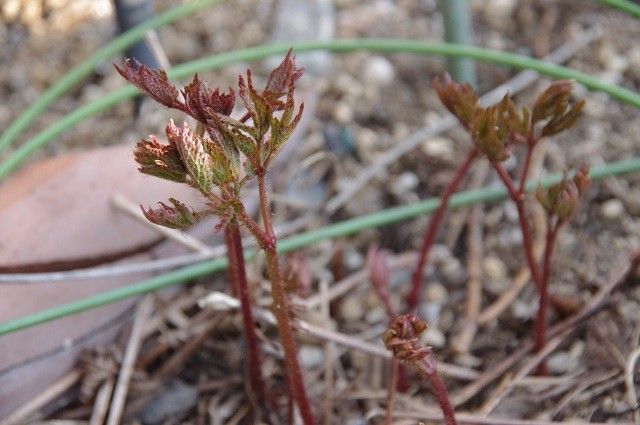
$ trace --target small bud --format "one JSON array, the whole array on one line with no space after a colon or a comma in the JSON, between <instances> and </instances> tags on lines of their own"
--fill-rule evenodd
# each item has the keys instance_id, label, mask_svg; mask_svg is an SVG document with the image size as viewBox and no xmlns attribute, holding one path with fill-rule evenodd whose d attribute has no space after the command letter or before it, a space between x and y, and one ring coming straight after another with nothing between
<instances>
[{"instance_id":1,"label":"small bud","mask_svg":"<svg viewBox=\"0 0 640 425\"><path fill-rule=\"evenodd\" d=\"M293 114L295 108L293 91L294 87L290 85L290 89L287 95L287 99L284 105L284 110L282 116L279 118L272 116L270 123L271 129L271 136L269 142L269 150L271 154L278 152L284 144L291 136L301 118L304 108L304 104L301 103L297 113L294 117Z\"/></svg>"},{"instance_id":2,"label":"small bud","mask_svg":"<svg viewBox=\"0 0 640 425\"><path fill-rule=\"evenodd\" d=\"M187 173L179 154L177 147L173 144L163 145L152 135L149 140L142 140L137 143L134 150L134 159L141 166L137 169L143 173L169 180L179 182L185 182Z\"/></svg>"},{"instance_id":3,"label":"small bud","mask_svg":"<svg viewBox=\"0 0 640 425\"><path fill-rule=\"evenodd\" d=\"M303 69L296 67L295 56L290 48L284 59L271 73L267 81L265 88L265 94L270 98L276 100L287 93L296 82L303 75Z\"/></svg>"},{"instance_id":4,"label":"small bud","mask_svg":"<svg viewBox=\"0 0 640 425\"><path fill-rule=\"evenodd\" d=\"M583 196L590 183L588 175L588 168L584 166L576 172L573 179L568 179L566 174L561 181L546 188L539 187L536 191L536 197L538 201L549 214L557 216L562 221L566 220L573 214L581 196Z\"/></svg>"},{"instance_id":5,"label":"small bud","mask_svg":"<svg viewBox=\"0 0 640 425\"><path fill-rule=\"evenodd\" d=\"M554 135L573 126L580 114L585 104L585 100L580 100L572 105L569 101L571 96L572 85L571 81L565 80L555 82L548 87L537 99L532 110L531 121L532 128L539 123L545 123L540 134L543 137Z\"/></svg>"},{"instance_id":6,"label":"small bud","mask_svg":"<svg viewBox=\"0 0 640 425\"><path fill-rule=\"evenodd\" d=\"M221 114L227 116L231 114L235 103L235 92L230 88L228 94L222 93L218 88L214 89L209 89L206 84L199 77L197 73L191 82L182 91L188 113L201 122L205 123L214 114Z\"/></svg>"},{"instance_id":7,"label":"small bud","mask_svg":"<svg viewBox=\"0 0 640 425\"><path fill-rule=\"evenodd\" d=\"M190 227L208 214L207 212L199 213L189 209L186 205L170 197L169 202L174 205L171 207L160 201L158 208L145 210L142 206L142 211L145 217L150 221L155 224L170 228L184 230Z\"/></svg>"},{"instance_id":8,"label":"small bud","mask_svg":"<svg viewBox=\"0 0 640 425\"><path fill-rule=\"evenodd\" d=\"M587 165L583 165L576 172L573 178L575 184L580 195L583 196L586 191L589 187L591 183L591 180L589 176L589 168Z\"/></svg>"},{"instance_id":9,"label":"small bud","mask_svg":"<svg viewBox=\"0 0 640 425\"><path fill-rule=\"evenodd\" d=\"M394 317L391 321L386 332L383 336L384 343L388 350L392 351L394 355L397 359L410 362L420 360L431 353L430 347L421 346L418 339L427 327L426 323L414 315L408 314Z\"/></svg>"},{"instance_id":10,"label":"small bud","mask_svg":"<svg viewBox=\"0 0 640 425\"><path fill-rule=\"evenodd\" d=\"M472 122L471 132L474 143L479 150L485 154L490 161L497 162L506 160L510 154L506 144L509 133L509 124L505 115L506 102L502 102L498 104L490 107L477 109Z\"/></svg>"},{"instance_id":11,"label":"small bud","mask_svg":"<svg viewBox=\"0 0 640 425\"><path fill-rule=\"evenodd\" d=\"M144 93L163 105L169 107L175 107L177 102L178 90L169 81L166 73L162 70L157 71L147 67L139 62L135 61L135 67L131 65L131 61L127 58L122 69L114 65L119 74Z\"/></svg>"},{"instance_id":12,"label":"small bud","mask_svg":"<svg viewBox=\"0 0 640 425\"><path fill-rule=\"evenodd\" d=\"M219 184L220 176L214 173L214 162L212 157L205 148L202 138L195 133L185 122L182 127L177 127L172 120L166 128L166 132L169 142L175 145L188 172L198 189L204 193L209 193L214 183Z\"/></svg>"},{"instance_id":13,"label":"small bud","mask_svg":"<svg viewBox=\"0 0 640 425\"><path fill-rule=\"evenodd\" d=\"M250 70L247 70L246 83L242 76L239 77L239 95L245 107L248 111L253 121L253 125L257 131L256 132L257 139L261 139L268 130L271 117L273 111L269 104L268 100L256 90L253 84L252 75Z\"/></svg>"},{"instance_id":14,"label":"small bud","mask_svg":"<svg viewBox=\"0 0 640 425\"><path fill-rule=\"evenodd\" d=\"M445 106L461 123L466 129L471 129L473 120L477 106L478 98L470 84L458 84L452 80L449 74L445 73L441 78L434 78L433 82L433 86L442 102Z\"/></svg>"}]
</instances>

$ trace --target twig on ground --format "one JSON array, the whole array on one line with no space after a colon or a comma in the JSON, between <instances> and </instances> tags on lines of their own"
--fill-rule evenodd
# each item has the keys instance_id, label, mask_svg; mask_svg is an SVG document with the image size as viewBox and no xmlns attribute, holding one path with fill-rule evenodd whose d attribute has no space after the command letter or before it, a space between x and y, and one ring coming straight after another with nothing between
<instances>
[{"instance_id":1,"label":"twig on ground","mask_svg":"<svg viewBox=\"0 0 640 425\"><path fill-rule=\"evenodd\" d=\"M640 348L636 348L630 355L627 362L625 372L625 382L627 390L627 396L630 407L633 411L634 420L637 424L640 423L640 413L638 404L638 400L635 388L635 384L634 379L636 364L640 356Z\"/></svg>"},{"instance_id":2,"label":"twig on ground","mask_svg":"<svg viewBox=\"0 0 640 425\"><path fill-rule=\"evenodd\" d=\"M154 378L158 378L163 379L179 373L179 372L184 364L189 358L204 342L208 336L215 328L219 324L219 320L212 318L202 330L196 335L192 337L189 341L184 344L166 361L162 365L154 374Z\"/></svg>"},{"instance_id":3,"label":"twig on ground","mask_svg":"<svg viewBox=\"0 0 640 425\"><path fill-rule=\"evenodd\" d=\"M103 425L107 415L110 401L115 384L114 380L111 378L104 382L96 396L89 422L89 425Z\"/></svg>"},{"instance_id":4,"label":"twig on ground","mask_svg":"<svg viewBox=\"0 0 640 425\"><path fill-rule=\"evenodd\" d=\"M468 276L467 283L467 293L465 311L465 317L463 320L463 326L459 333L453 337L451 343L454 350L458 353L468 353L476 333L478 326L478 318L481 306L482 290L482 283L481 285L482 274L481 265L483 237L482 239L483 215L482 206L476 205L472 209L468 222L468 236L467 241L468 251L467 272Z\"/></svg>"},{"instance_id":5,"label":"twig on ground","mask_svg":"<svg viewBox=\"0 0 640 425\"><path fill-rule=\"evenodd\" d=\"M319 294L313 295L305 299L294 298L294 303L299 306L306 309L312 309L318 307L326 297L327 300L331 301L345 294L359 284L368 280L369 272L365 269L354 273L348 276L344 279L336 283L329 288L326 295ZM417 256L415 252L411 251L394 256L388 256L388 266L391 271L408 267L415 263Z\"/></svg>"},{"instance_id":6,"label":"twig on ground","mask_svg":"<svg viewBox=\"0 0 640 425\"><path fill-rule=\"evenodd\" d=\"M59 396L77 383L78 383L82 375L80 369L74 369L53 384L36 397L12 413L12 414L1 421L0 425L17 425L30 422L28 419L41 408Z\"/></svg>"},{"instance_id":7,"label":"twig on ground","mask_svg":"<svg viewBox=\"0 0 640 425\"><path fill-rule=\"evenodd\" d=\"M129 340L127 345L114 393L107 421L107 425L119 425L121 421L122 415L126 401L127 394L136 359L144 337L144 331L147 319L151 314L153 306L153 297L149 294L141 302L136 312Z\"/></svg>"},{"instance_id":8,"label":"twig on ground","mask_svg":"<svg viewBox=\"0 0 640 425\"><path fill-rule=\"evenodd\" d=\"M325 354L324 371L324 380L325 386L323 411L324 415L324 423L327 425L332 425L332 417L334 401L335 382L334 375L335 345L332 341L327 341L324 345ZM331 320L330 313L330 303L328 295L329 286L327 281L323 279L319 284L320 294L323 301L320 306L321 313L324 320L329 321Z\"/></svg>"},{"instance_id":9,"label":"twig on ground","mask_svg":"<svg viewBox=\"0 0 640 425\"><path fill-rule=\"evenodd\" d=\"M511 379L508 380L504 386L499 386L486 400L480 410L483 415L488 416L509 393L514 387L516 382L525 377L537 367L572 333L573 329L568 329L559 335L547 341L542 350L535 353L535 355L528 360Z\"/></svg>"},{"instance_id":10,"label":"twig on ground","mask_svg":"<svg viewBox=\"0 0 640 425\"><path fill-rule=\"evenodd\" d=\"M387 359L391 359L391 354L381 345L373 344L360 339L356 337L313 325L303 320L298 319L293 322L297 329L312 336L363 352L379 357ZM235 309L239 308L239 301L231 296L217 292L213 292L199 304L203 307L206 306L221 310ZM471 380L479 377L478 373L471 369L446 363L438 362L438 369L443 375L463 380ZM269 310L259 308L255 310L255 316L257 320L273 325L275 324L275 319L273 315Z\"/></svg>"},{"instance_id":11,"label":"twig on ground","mask_svg":"<svg viewBox=\"0 0 640 425\"><path fill-rule=\"evenodd\" d=\"M630 260L626 260L624 265L614 268L614 275L607 284L603 286L579 312L573 315L549 329L548 337L552 338L583 323L590 317L599 311L605 304L606 297L619 286L626 282L633 273L640 265L640 253L637 252L632 255ZM454 405L458 406L468 401L488 385L508 371L512 366L522 359L530 352L533 347L533 343L529 341L524 343L520 348L504 359L499 364L483 373L473 382L455 393L452 397Z\"/></svg>"}]
</instances>

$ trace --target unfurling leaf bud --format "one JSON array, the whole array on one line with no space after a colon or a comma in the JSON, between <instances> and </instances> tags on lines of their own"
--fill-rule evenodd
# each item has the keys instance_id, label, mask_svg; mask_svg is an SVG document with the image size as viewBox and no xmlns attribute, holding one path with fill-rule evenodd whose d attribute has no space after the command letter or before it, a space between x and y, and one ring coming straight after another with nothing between
<instances>
[{"instance_id":1,"label":"unfurling leaf bud","mask_svg":"<svg viewBox=\"0 0 640 425\"><path fill-rule=\"evenodd\" d=\"M174 207L169 206L164 203L160 202L158 208L145 210L142 206L142 211L145 217L150 221L155 224L170 228L184 230L188 228L209 214L208 212L198 213L189 209L187 206L173 198L170 198L169 201Z\"/></svg>"},{"instance_id":2,"label":"unfurling leaf bud","mask_svg":"<svg viewBox=\"0 0 640 425\"><path fill-rule=\"evenodd\" d=\"M139 62L135 61L135 66L131 66L131 62L128 58L124 64L123 69L114 64L117 71L127 80L135 86L141 91L163 105L169 107L176 107L178 91L169 81L166 73L162 70L157 71L147 67Z\"/></svg>"},{"instance_id":3,"label":"unfurling leaf bud","mask_svg":"<svg viewBox=\"0 0 640 425\"><path fill-rule=\"evenodd\" d=\"M285 57L278 67L275 68L271 73L267 81L265 89L265 94L270 98L276 100L287 93L296 82L303 75L303 69L296 67L295 56L290 48Z\"/></svg>"},{"instance_id":4,"label":"unfurling leaf bud","mask_svg":"<svg viewBox=\"0 0 640 425\"><path fill-rule=\"evenodd\" d=\"M293 86L290 86L284 106L284 110L281 117L272 116L270 123L271 129L271 136L269 142L269 153L272 154L278 152L283 145L291 136L301 118L304 108L304 103L300 104L297 114L293 116L295 106L294 101Z\"/></svg>"},{"instance_id":5,"label":"unfurling leaf bud","mask_svg":"<svg viewBox=\"0 0 640 425\"><path fill-rule=\"evenodd\" d=\"M589 167L586 165L582 165L576 172L573 178L575 184L580 195L583 196L586 191L589 188L591 181L589 174Z\"/></svg>"},{"instance_id":6,"label":"unfurling leaf bud","mask_svg":"<svg viewBox=\"0 0 640 425\"><path fill-rule=\"evenodd\" d=\"M583 196L590 183L587 166L582 166L576 173L572 179L569 179L565 176L560 182L550 186L546 189L540 186L536 191L536 197L538 201L549 214L557 216L559 220L565 221L573 214L581 196Z\"/></svg>"},{"instance_id":7,"label":"unfurling leaf bud","mask_svg":"<svg viewBox=\"0 0 640 425\"><path fill-rule=\"evenodd\" d=\"M253 126L255 127L257 139L261 139L268 130L269 128L269 122L273 111L265 97L258 92L253 84L252 75L251 71L247 69L246 82L242 76L239 77L239 95L245 107L248 111L253 121Z\"/></svg>"},{"instance_id":8,"label":"unfurling leaf bud","mask_svg":"<svg viewBox=\"0 0 640 425\"><path fill-rule=\"evenodd\" d=\"M578 118L585 104L585 100L581 100L573 104L570 104L572 85L571 81L565 80L555 82L548 87L537 99L532 110L531 123L532 127L539 123L545 123L539 135L543 137L554 135L573 126Z\"/></svg>"},{"instance_id":9,"label":"unfurling leaf bud","mask_svg":"<svg viewBox=\"0 0 640 425\"><path fill-rule=\"evenodd\" d=\"M394 317L390 323L387 330L383 336L384 343L388 350L392 351L395 358L409 362L420 360L431 353L430 347L421 346L418 339L427 327L426 323L414 315L408 314Z\"/></svg>"},{"instance_id":10,"label":"unfurling leaf bud","mask_svg":"<svg viewBox=\"0 0 640 425\"><path fill-rule=\"evenodd\" d=\"M179 182L185 182L187 173L181 159L176 145L172 144L165 145L160 143L154 136L150 136L150 140L142 140L137 143L134 150L134 159L141 166L137 169L143 173L169 180Z\"/></svg>"},{"instance_id":11,"label":"unfurling leaf bud","mask_svg":"<svg viewBox=\"0 0 640 425\"><path fill-rule=\"evenodd\" d=\"M231 114L235 103L235 92L230 88L228 94L220 92L219 88L211 89L196 74L191 82L182 91L188 113L201 122L205 123L215 114L219 114L227 116Z\"/></svg>"},{"instance_id":12,"label":"unfurling leaf bud","mask_svg":"<svg viewBox=\"0 0 640 425\"><path fill-rule=\"evenodd\" d=\"M478 98L470 84L458 84L452 80L449 74L445 73L442 78L435 77L433 81L433 86L442 102L445 106L461 123L466 129L471 129L473 120L477 106Z\"/></svg>"},{"instance_id":13,"label":"unfurling leaf bud","mask_svg":"<svg viewBox=\"0 0 640 425\"><path fill-rule=\"evenodd\" d=\"M477 148L486 155L491 162L497 162L506 160L510 154L506 144L510 129L507 114L507 108L509 104L506 97L498 104L490 107L477 109L473 118L471 128L471 133L473 141Z\"/></svg>"},{"instance_id":14,"label":"unfurling leaf bud","mask_svg":"<svg viewBox=\"0 0 640 425\"><path fill-rule=\"evenodd\" d=\"M209 193L214 183L219 184L218 176L214 172L214 162L212 157L205 148L203 139L194 132L185 122L182 127L177 127L172 120L166 128L166 134L169 142L177 147L178 151L188 173L191 177L197 188L205 194Z\"/></svg>"}]
</instances>

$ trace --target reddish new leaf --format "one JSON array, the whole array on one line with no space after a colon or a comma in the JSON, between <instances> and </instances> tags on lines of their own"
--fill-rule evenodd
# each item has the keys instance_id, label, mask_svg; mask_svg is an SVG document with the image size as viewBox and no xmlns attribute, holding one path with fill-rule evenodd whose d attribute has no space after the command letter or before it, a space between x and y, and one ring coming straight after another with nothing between
<instances>
[{"instance_id":1,"label":"reddish new leaf","mask_svg":"<svg viewBox=\"0 0 640 425\"><path fill-rule=\"evenodd\" d=\"M290 48L285 57L278 67L277 67L271 72L266 85L265 90L278 98L286 94L290 86L295 84L295 82L303 75L303 69L296 67L295 56Z\"/></svg>"},{"instance_id":2,"label":"reddish new leaf","mask_svg":"<svg viewBox=\"0 0 640 425\"><path fill-rule=\"evenodd\" d=\"M135 61L135 66L131 66L131 62L128 58L124 64L123 69L114 64L117 71L127 80L135 86L141 91L161 104L170 108L177 107L177 102L178 90L169 81L166 73L162 70L157 71L147 67L139 62Z\"/></svg>"},{"instance_id":3,"label":"reddish new leaf","mask_svg":"<svg viewBox=\"0 0 640 425\"><path fill-rule=\"evenodd\" d=\"M134 159L141 166L137 169L143 173L169 180L179 182L185 182L186 178L187 172L181 159L176 145L171 143L167 145L161 143L152 135L149 140L142 140L137 143L134 150Z\"/></svg>"},{"instance_id":4,"label":"reddish new leaf","mask_svg":"<svg viewBox=\"0 0 640 425\"><path fill-rule=\"evenodd\" d=\"M461 123L467 129L471 128L478 100L478 98L472 87L468 84L458 84L452 80L449 74L445 73L442 78L434 78L433 82L433 86L442 102L445 106Z\"/></svg>"},{"instance_id":5,"label":"reddish new leaf","mask_svg":"<svg viewBox=\"0 0 640 425\"><path fill-rule=\"evenodd\" d=\"M198 221L208 215L210 214L207 212L198 213L190 209L184 204L171 197L169 200L173 207L161 202L158 203L159 207L146 210L142 206L141 208L143 213L148 220L155 224L170 228L184 230L190 227Z\"/></svg>"},{"instance_id":6,"label":"reddish new leaf","mask_svg":"<svg viewBox=\"0 0 640 425\"><path fill-rule=\"evenodd\" d=\"M231 114L235 103L235 93L231 88L228 93L223 93L218 88L210 89L199 77L197 73L191 82L182 91L185 101L187 112L199 121L205 123L210 119L213 114L221 114L227 116Z\"/></svg>"}]
</instances>

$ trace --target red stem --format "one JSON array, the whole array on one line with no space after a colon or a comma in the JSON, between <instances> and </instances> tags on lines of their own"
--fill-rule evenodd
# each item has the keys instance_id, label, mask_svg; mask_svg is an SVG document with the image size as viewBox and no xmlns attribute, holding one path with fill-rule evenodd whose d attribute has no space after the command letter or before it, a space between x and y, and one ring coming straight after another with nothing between
<instances>
[{"instance_id":1,"label":"red stem","mask_svg":"<svg viewBox=\"0 0 640 425\"><path fill-rule=\"evenodd\" d=\"M282 274L276 249L276 241L270 216L269 205L267 199L264 173L257 174L260 200L260 206L265 228L262 237L255 236L261 246L265 250L268 272L271 283L273 302L272 310L276 318L285 357L285 372L291 396L297 402L304 425L314 425L316 422L307 396L302 374L297 355L298 351L290 319L290 307L286 292L284 279ZM270 240L270 243L261 244L265 240Z\"/></svg>"},{"instance_id":2,"label":"red stem","mask_svg":"<svg viewBox=\"0 0 640 425\"><path fill-rule=\"evenodd\" d=\"M428 356L419 361L414 363L414 364L420 375L431 382L433 392L439 404L444 416L444 423L447 425L457 425L454 409L450 401L446 387L435 366L432 359Z\"/></svg>"},{"instance_id":3,"label":"red stem","mask_svg":"<svg viewBox=\"0 0 640 425\"><path fill-rule=\"evenodd\" d=\"M523 247L526 259L531 273L532 279L540 293L542 289L542 280L535 257L533 250L533 236L526 216L525 203L525 192L516 189L513 181L501 163L492 162L492 165L506 187L510 197L516 205L517 209L519 222L523 238ZM521 184L523 190L525 186Z\"/></svg>"},{"instance_id":4,"label":"red stem","mask_svg":"<svg viewBox=\"0 0 640 425\"><path fill-rule=\"evenodd\" d=\"M473 148L467 155L464 161L458 168L455 173L454 177L442 193L439 207L431 217L420 248L418 262L412 276L411 288L405 299L409 310L413 310L417 307L421 292L424 270L430 250L433 245L436 235L443 218L448 205L449 198L454 193L471 166L478 153L477 149Z\"/></svg>"},{"instance_id":5,"label":"red stem","mask_svg":"<svg viewBox=\"0 0 640 425\"><path fill-rule=\"evenodd\" d=\"M532 146L536 143L532 139L528 139L528 145L529 147L526 154L521 173L519 187L519 193L524 194L526 189L526 183L528 176L531 162L533 154L533 150Z\"/></svg>"},{"instance_id":6,"label":"red stem","mask_svg":"<svg viewBox=\"0 0 640 425\"><path fill-rule=\"evenodd\" d=\"M247 344L250 380L253 392L255 393L258 400L262 402L266 400L265 384L262 374L262 358L258 343L258 338L255 332L253 316L251 306L251 298L246 276L245 263L240 232L237 220L234 218L225 226L224 233L229 265L228 268L228 275L233 288L240 301L242 318L244 327L244 333Z\"/></svg>"},{"instance_id":7,"label":"red stem","mask_svg":"<svg viewBox=\"0 0 640 425\"><path fill-rule=\"evenodd\" d=\"M396 358L392 358L390 363L391 367L391 372L388 390L387 404L386 411L385 425L392 425L392 413L395 400L395 395L397 387L399 377L400 363Z\"/></svg>"},{"instance_id":8,"label":"red stem","mask_svg":"<svg viewBox=\"0 0 640 425\"><path fill-rule=\"evenodd\" d=\"M545 250L543 260L543 265L542 284L540 293L539 304L535 325L534 344L534 351L538 352L543 349L546 343L546 318L549 302L549 293L548 289L550 281L552 256L558 232L561 225L560 221L553 223L548 219ZM537 371L537 375L545 376L549 373L546 361L543 360L539 365Z\"/></svg>"}]
</instances>

